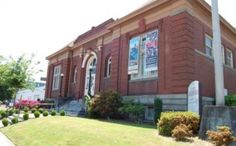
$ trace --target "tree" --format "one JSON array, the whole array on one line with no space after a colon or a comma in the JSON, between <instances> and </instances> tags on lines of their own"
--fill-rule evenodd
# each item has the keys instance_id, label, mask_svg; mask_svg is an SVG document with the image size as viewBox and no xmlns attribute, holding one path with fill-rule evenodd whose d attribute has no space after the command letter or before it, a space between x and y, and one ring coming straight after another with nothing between
<instances>
[{"instance_id":1,"label":"tree","mask_svg":"<svg viewBox=\"0 0 236 146\"><path fill-rule=\"evenodd\" d=\"M12 99L20 89L29 88L33 88L34 83L34 79L32 77L35 72L36 74L34 67L40 63L38 62L35 64L32 63L34 56L33 54L28 60L25 55L21 55L21 56L16 59L15 59L12 57L11 57L7 59L1 56L0 59L0 75L1 73L0 80L0 100L8 99Z\"/></svg>"}]
</instances>

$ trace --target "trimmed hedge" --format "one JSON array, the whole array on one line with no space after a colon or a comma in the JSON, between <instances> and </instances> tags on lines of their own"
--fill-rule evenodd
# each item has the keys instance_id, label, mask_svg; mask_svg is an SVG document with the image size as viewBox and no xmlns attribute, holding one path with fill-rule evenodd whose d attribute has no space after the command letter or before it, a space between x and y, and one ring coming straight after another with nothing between
<instances>
[{"instance_id":1,"label":"trimmed hedge","mask_svg":"<svg viewBox=\"0 0 236 146\"><path fill-rule=\"evenodd\" d=\"M3 123L4 127L8 126L9 122L7 118L5 118L2 120L2 125Z\"/></svg>"},{"instance_id":2,"label":"trimmed hedge","mask_svg":"<svg viewBox=\"0 0 236 146\"><path fill-rule=\"evenodd\" d=\"M23 118L24 120L28 120L29 118L29 114L28 113L24 113Z\"/></svg>"},{"instance_id":3,"label":"trimmed hedge","mask_svg":"<svg viewBox=\"0 0 236 146\"><path fill-rule=\"evenodd\" d=\"M196 114L191 112L162 112L160 119L158 123L158 128L160 136L161 135L167 136L171 136L172 135L172 131L174 130L176 126L178 126L182 124L186 125L193 133L194 134L198 133L199 127L200 119L199 115Z\"/></svg>"},{"instance_id":4,"label":"trimmed hedge","mask_svg":"<svg viewBox=\"0 0 236 146\"><path fill-rule=\"evenodd\" d=\"M18 123L18 118L14 117L11 121L13 125L14 124Z\"/></svg>"},{"instance_id":5,"label":"trimmed hedge","mask_svg":"<svg viewBox=\"0 0 236 146\"><path fill-rule=\"evenodd\" d=\"M3 118L7 117L7 112L6 111L2 111L1 114L2 119Z\"/></svg>"},{"instance_id":6,"label":"trimmed hedge","mask_svg":"<svg viewBox=\"0 0 236 146\"><path fill-rule=\"evenodd\" d=\"M38 111L34 112L34 114L35 118L39 118L40 114L40 113L41 112Z\"/></svg>"},{"instance_id":7,"label":"trimmed hedge","mask_svg":"<svg viewBox=\"0 0 236 146\"><path fill-rule=\"evenodd\" d=\"M65 116L65 111L61 111L60 114L61 116Z\"/></svg>"},{"instance_id":8,"label":"trimmed hedge","mask_svg":"<svg viewBox=\"0 0 236 146\"><path fill-rule=\"evenodd\" d=\"M56 111L54 110L51 111L51 116L56 116Z\"/></svg>"},{"instance_id":9,"label":"trimmed hedge","mask_svg":"<svg viewBox=\"0 0 236 146\"><path fill-rule=\"evenodd\" d=\"M44 117L48 116L49 112L48 114L48 111L44 111L43 114Z\"/></svg>"},{"instance_id":10,"label":"trimmed hedge","mask_svg":"<svg viewBox=\"0 0 236 146\"><path fill-rule=\"evenodd\" d=\"M31 111L31 113L35 113L33 112L37 111L36 108L32 108Z\"/></svg>"}]
</instances>

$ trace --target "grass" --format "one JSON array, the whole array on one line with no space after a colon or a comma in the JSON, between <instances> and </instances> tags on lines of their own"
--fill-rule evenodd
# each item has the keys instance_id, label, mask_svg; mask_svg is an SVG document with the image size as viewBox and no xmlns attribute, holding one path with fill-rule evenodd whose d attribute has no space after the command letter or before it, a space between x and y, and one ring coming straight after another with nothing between
<instances>
[{"instance_id":1,"label":"grass","mask_svg":"<svg viewBox=\"0 0 236 146\"><path fill-rule=\"evenodd\" d=\"M57 116L55 117L47 117L36 119L29 120L15 125L9 126L0 130L2 132L6 135L18 146L96 146L160 146L178 146L201 145L205 145L206 143L195 138L192 143L190 142L177 142L170 138L163 137L158 135L158 131L153 126L144 124L133 124L121 121L103 121L81 118L65 117Z\"/></svg>"}]
</instances>

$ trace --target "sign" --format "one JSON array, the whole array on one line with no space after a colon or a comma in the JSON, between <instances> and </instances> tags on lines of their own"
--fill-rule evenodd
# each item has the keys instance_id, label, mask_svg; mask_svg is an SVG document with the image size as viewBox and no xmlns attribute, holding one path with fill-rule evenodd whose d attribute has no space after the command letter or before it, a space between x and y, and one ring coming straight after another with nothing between
<instances>
[{"instance_id":1,"label":"sign","mask_svg":"<svg viewBox=\"0 0 236 146\"><path fill-rule=\"evenodd\" d=\"M130 41L129 48L129 57L128 70L128 74L134 74L138 73L138 67L139 55L139 51L140 37L135 37L136 38L132 38Z\"/></svg>"},{"instance_id":2,"label":"sign","mask_svg":"<svg viewBox=\"0 0 236 146\"><path fill-rule=\"evenodd\" d=\"M189 111L199 114L200 110L199 112L200 103L199 90L199 81L194 81L189 85L188 90L188 111Z\"/></svg>"},{"instance_id":3,"label":"sign","mask_svg":"<svg viewBox=\"0 0 236 146\"><path fill-rule=\"evenodd\" d=\"M157 70L157 65L158 61L157 63L158 49L158 32L156 29L155 31L149 32L146 34L145 51L145 70L146 72L153 71Z\"/></svg>"}]
</instances>

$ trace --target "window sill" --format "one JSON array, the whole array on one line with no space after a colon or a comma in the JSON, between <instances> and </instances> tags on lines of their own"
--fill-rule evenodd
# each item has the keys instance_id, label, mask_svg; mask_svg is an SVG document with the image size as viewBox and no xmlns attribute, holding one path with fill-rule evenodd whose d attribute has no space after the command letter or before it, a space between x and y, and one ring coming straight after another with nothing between
<instances>
[{"instance_id":1,"label":"window sill","mask_svg":"<svg viewBox=\"0 0 236 146\"><path fill-rule=\"evenodd\" d=\"M157 77L152 77L148 78L144 78L132 79L128 81L130 82L135 82L148 81L157 80L159 78Z\"/></svg>"},{"instance_id":2,"label":"window sill","mask_svg":"<svg viewBox=\"0 0 236 146\"><path fill-rule=\"evenodd\" d=\"M104 77L104 80L106 80L110 79L110 75L109 77Z\"/></svg>"},{"instance_id":3,"label":"window sill","mask_svg":"<svg viewBox=\"0 0 236 146\"><path fill-rule=\"evenodd\" d=\"M195 52L205 57L214 63L214 58L208 55L207 55L204 53L196 49L195 48ZM223 63L223 67L224 67L231 70L236 72L236 69L235 69L232 67L228 65L224 64Z\"/></svg>"}]
</instances>

